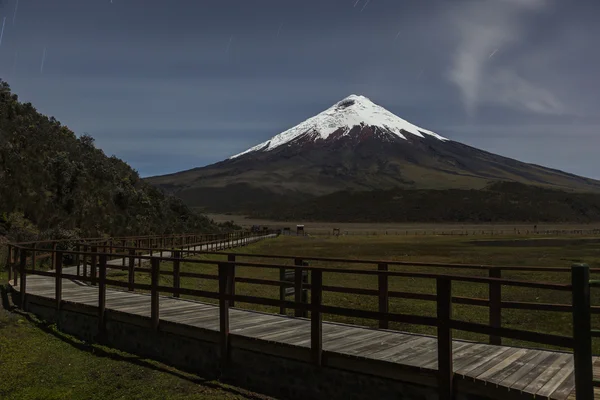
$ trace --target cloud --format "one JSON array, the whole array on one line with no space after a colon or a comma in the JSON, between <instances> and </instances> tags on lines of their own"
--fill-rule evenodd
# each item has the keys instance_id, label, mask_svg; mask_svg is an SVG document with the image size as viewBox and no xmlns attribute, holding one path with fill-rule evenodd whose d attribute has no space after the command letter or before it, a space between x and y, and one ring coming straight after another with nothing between
<instances>
[{"instance_id":1,"label":"cloud","mask_svg":"<svg viewBox=\"0 0 600 400\"><path fill-rule=\"evenodd\" d=\"M529 111L543 114L562 115L567 113L565 105L548 90L542 87L538 87L511 70L507 69L495 72L486 82L483 96L485 96L482 100L488 102L501 104L513 108L530 110Z\"/></svg>"},{"instance_id":2,"label":"cloud","mask_svg":"<svg viewBox=\"0 0 600 400\"><path fill-rule=\"evenodd\" d=\"M458 33L459 41L450 70L446 76L460 91L467 114L472 117L476 112L478 105L483 101L501 102L510 105L520 105L533 112L550 113L563 111L559 101L547 90L535 87L532 83L508 68L490 72L490 63L496 60L489 56L499 52L506 52L509 46L517 40L522 32L522 18L529 13L542 10L548 4L546 0L479 0L454 9L451 18L453 26Z\"/></svg>"}]
</instances>

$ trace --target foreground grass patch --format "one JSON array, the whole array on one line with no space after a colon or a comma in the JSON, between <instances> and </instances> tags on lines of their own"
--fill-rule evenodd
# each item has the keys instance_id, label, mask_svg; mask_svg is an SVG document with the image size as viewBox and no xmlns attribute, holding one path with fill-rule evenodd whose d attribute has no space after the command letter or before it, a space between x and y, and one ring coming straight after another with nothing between
<instances>
[{"instance_id":1,"label":"foreground grass patch","mask_svg":"<svg viewBox=\"0 0 600 400\"><path fill-rule=\"evenodd\" d=\"M9 312L0 307L0 393L0 399L42 399L46 400L63 399L199 399L266 399L266 397L258 395L215 381L205 380L194 375L188 374L160 363L101 346L88 344L57 331L55 327L36 320L28 314Z\"/></svg>"}]
</instances>

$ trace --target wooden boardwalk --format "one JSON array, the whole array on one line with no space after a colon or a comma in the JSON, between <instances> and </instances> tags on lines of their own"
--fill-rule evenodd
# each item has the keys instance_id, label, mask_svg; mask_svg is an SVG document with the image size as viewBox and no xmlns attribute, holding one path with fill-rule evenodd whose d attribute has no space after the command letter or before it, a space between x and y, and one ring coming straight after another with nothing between
<instances>
[{"instance_id":1,"label":"wooden boardwalk","mask_svg":"<svg viewBox=\"0 0 600 400\"><path fill-rule=\"evenodd\" d=\"M453 345L455 380L467 380L482 387L495 398L503 399L516 395L533 398L564 399L574 399L574 365L572 353L568 353L502 346L497 346L473 342L454 340ZM371 373L376 374L378 370L400 371L405 370L435 377L437 366L437 342L435 337L423 336L388 330L374 329L336 323L323 322L323 351L350 356L357 360L365 360ZM310 320L232 308L229 312L231 338L240 337L253 340L266 346L277 343L299 348L310 348L311 336ZM219 309L217 305L183 299L160 296L160 319L212 331L219 331ZM106 293L106 309L146 317L151 315L150 296L145 294L109 289ZM63 279L62 297L64 301L98 307L98 287ZM49 299L55 299L55 278L43 276L27 276L26 293ZM594 374L599 376L600 362L596 356ZM118 265L121 260L112 260L109 264ZM65 267L64 273L73 273L69 269ZM18 285L12 289L19 291Z\"/></svg>"}]
</instances>

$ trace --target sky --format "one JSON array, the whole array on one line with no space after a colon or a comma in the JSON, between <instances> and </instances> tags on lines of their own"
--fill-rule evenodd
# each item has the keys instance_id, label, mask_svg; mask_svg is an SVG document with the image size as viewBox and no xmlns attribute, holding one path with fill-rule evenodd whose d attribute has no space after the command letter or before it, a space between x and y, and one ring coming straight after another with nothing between
<instances>
[{"instance_id":1,"label":"sky","mask_svg":"<svg viewBox=\"0 0 600 400\"><path fill-rule=\"evenodd\" d=\"M95 137L97 147L128 162L145 177L212 164L252 147L322 111L351 94L361 94L408 121L456 141L513 158L600 179L600 49L599 0L165 0L0 0L0 78L8 82L21 101L32 103L42 113L53 116L80 135L86 133Z\"/></svg>"}]
</instances>

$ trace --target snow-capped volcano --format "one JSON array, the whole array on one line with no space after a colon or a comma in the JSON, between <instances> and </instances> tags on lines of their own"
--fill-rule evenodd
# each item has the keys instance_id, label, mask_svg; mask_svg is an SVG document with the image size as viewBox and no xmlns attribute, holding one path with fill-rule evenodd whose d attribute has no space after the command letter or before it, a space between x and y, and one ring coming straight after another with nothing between
<instances>
[{"instance_id":1,"label":"snow-capped volcano","mask_svg":"<svg viewBox=\"0 0 600 400\"><path fill-rule=\"evenodd\" d=\"M373 191L399 189L480 189L495 181L509 181L567 190L600 191L600 182L555 170L521 162L480 150L444 137L402 119L363 96L351 95L326 110L265 142L218 163L173 174L148 178L149 182L178 195L189 205L221 211L238 211L293 201L304 198L314 198L342 191ZM332 210L339 206L331 203Z\"/></svg>"},{"instance_id":2,"label":"snow-capped volcano","mask_svg":"<svg viewBox=\"0 0 600 400\"><path fill-rule=\"evenodd\" d=\"M382 131L389 133L406 140L408 134L423 138L427 136L443 141L449 140L435 133L417 126L397 116L363 96L353 94L340 101L328 109L290 129L277 135L272 138L230 158L233 159L248 153L262 151L269 151L292 142L305 136L314 141L345 137L356 127L364 127L377 128Z\"/></svg>"}]
</instances>

